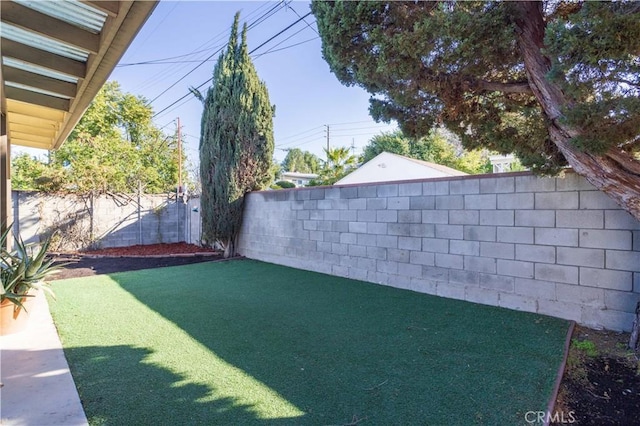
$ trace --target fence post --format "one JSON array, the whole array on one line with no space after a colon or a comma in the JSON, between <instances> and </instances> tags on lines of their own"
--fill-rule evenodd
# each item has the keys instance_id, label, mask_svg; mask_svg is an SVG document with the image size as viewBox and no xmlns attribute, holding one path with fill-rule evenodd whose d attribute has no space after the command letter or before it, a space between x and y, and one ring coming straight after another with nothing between
<instances>
[{"instance_id":1,"label":"fence post","mask_svg":"<svg viewBox=\"0 0 640 426\"><path fill-rule=\"evenodd\" d=\"M137 198L137 217L139 233L138 242L139 245L143 245L142 229L141 212L141 193L142 189L141 182L139 179L138 183Z\"/></svg>"}]
</instances>

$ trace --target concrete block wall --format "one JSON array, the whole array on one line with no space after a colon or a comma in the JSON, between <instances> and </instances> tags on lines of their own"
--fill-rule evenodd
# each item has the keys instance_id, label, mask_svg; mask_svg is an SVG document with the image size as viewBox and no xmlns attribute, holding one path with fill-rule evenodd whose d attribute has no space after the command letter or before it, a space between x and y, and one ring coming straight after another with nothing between
<instances>
[{"instance_id":1,"label":"concrete block wall","mask_svg":"<svg viewBox=\"0 0 640 426\"><path fill-rule=\"evenodd\" d=\"M635 305L640 298L640 223L577 174L568 172L561 178L540 178L524 173L445 178L420 181L352 186L305 188L250 193L247 197L244 221L238 244L240 253L249 258L447 297L571 319L590 327L627 330L631 327Z\"/></svg>"},{"instance_id":2,"label":"concrete block wall","mask_svg":"<svg viewBox=\"0 0 640 426\"><path fill-rule=\"evenodd\" d=\"M168 243L185 241L187 212L187 206L169 199L163 195L124 195L86 197L69 194L64 196L22 191L13 191L14 232L18 232L26 242L39 242L43 235L57 229L62 231L55 240L55 250L78 250L92 248L120 247L141 244Z\"/></svg>"}]
</instances>

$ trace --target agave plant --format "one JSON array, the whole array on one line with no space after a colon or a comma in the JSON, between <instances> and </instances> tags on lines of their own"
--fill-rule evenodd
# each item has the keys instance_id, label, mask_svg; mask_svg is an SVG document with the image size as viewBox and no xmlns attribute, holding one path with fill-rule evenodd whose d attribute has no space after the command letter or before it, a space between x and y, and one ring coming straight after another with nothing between
<instances>
[{"instance_id":1,"label":"agave plant","mask_svg":"<svg viewBox=\"0 0 640 426\"><path fill-rule=\"evenodd\" d=\"M22 302L25 298L35 296L27 293L32 289L37 290L44 290L55 297L48 283L44 283L44 278L58 270L59 266L53 265L54 260L45 258L50 242L50 238L41 244L26 244L18 235L14 244L15 248L10 251L6 249L6 242L11 226L0 236L0 277L2 285L0 289L0 303L7 300L15 305L14 309L18 310L24 307Z\"/></svg>"}]
</instances>

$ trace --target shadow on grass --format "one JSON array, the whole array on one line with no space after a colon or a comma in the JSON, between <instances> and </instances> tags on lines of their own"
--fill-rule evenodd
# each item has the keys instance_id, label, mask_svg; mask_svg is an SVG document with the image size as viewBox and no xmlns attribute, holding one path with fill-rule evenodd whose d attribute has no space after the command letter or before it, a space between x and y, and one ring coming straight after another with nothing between
<instances>
[{"instance_id":1,"label":"shadow on grass","mask_svg":"<svg viewBox=\"0 0 640 426\"><path fill-rule=\"evenodd\" d=\"M241 404L232 398L216 397L210 387L190 382L183 376L148 361L153 352L146 349L124 345L120 346L65 348L65 353L71 365L75 366L73 373L83 406L91 408L86 412L91 425L114 425L175 424L238 424L247 425L260 423L250 406ZM291 424L291 420L269 419L269 425Z\"/></svg>"},{"instance_id":2,"label":"shadow on grass","mask_svg":"<svg viewBox=\"0 0 640 426\"><path fill-rule=\"evenodd\" d=\"M527 411L545 410L561 357L567 322L542 316L436 297L257 262L245 260L111 275L113 280L147 306L185 331L217 356L268 386L304 413L304 417L280 420L288 424L344 424L366 418L368 424L520 424ZM168 402L187 413L198 405L192 401L207 390L187 387L184 391L169 394ZM221 400L203 412L208 423L216 424L215 417L207 418L219 405L238 415L230 424L248 424L257 421L230 401ZM163 405L161 399L149 404L149 411ZM188 391L196 392L182 399L178 396ZM166 384L178 382L179 378L169 378Z\"/></svg>"}]
</instances>

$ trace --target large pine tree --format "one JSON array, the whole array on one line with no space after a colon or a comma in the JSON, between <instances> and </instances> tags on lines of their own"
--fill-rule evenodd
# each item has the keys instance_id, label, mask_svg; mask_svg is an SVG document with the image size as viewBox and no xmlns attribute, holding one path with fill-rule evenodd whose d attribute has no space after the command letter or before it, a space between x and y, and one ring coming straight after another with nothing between
<instances>
[{"instance_id":1,"label":"large pine tree","mask_svg":"<svg viewBox=\"0 0 640 426\"><path fill-rule=\"evenodd\" d=\"M226 257L235 254L235 241L241 226L245 194L252 190L265 188L271 180L270 167L274 149L273 128L274 107L270 103L266 86L259 78L248 53L246 38L247 26L243 27L240 44L238 44L238 30L239 14L236 14L227 49L220 55L213 72L213 84L203 101L204 107L201 125L200 150L200 173L202 188L201 210L202 220L202 238L210 245L216 242L224 247Z\"/></svg>"}]
</instances>

